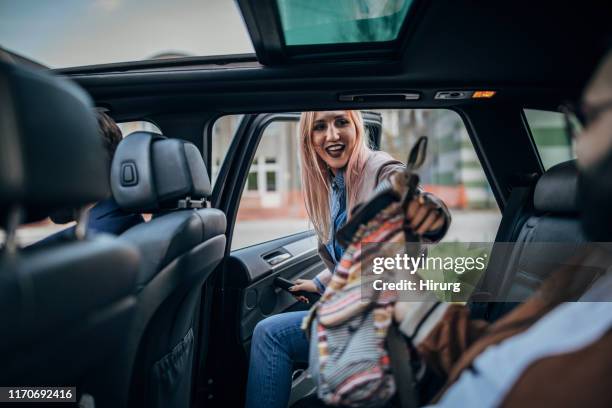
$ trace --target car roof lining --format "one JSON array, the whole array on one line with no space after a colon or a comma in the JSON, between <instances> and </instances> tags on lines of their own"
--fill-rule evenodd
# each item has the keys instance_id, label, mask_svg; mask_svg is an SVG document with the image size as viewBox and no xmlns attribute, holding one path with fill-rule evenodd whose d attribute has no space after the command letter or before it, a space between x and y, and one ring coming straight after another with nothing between
<instances>
[{"instance_id":1,"label":"car roof lining","mask_svg":"<svg viewBox=\"0 0 612 408\"><path fill-rule=\"evenodd\" d=\"M335 108L346 105L337 103L337 93L359 90L388 90L407 89L421 92L426 96L416 103L405 103L400 107L433 107L460 106L462 103L432 100L432 92L436 90L494 89L498 91L497 100L516 101L525 105L557 105L562 101L576 99L598 61L610 45L612 27L606 20L607 15L597 3L583 2L557 3L553 6L522 1L501 4L478 0L441 0L434 2L418 2L418 17L409 23L410 33L403 36L397 54L388 56L328 55L323 59L318 57L275 61L266 66L254 60L252 55L116 64L105 66L62 69L55 72L71 77L89 91L97 103L110 106L112 112L121 115L169 113L183 111L206 110L242 112L302 110L310 107ZM372 108L390 106L371 104Z\"/></svg>"},{"instance_id":2,"label":"car roof lining","mask_svg":"<svg viewBox=\"0 0 612 408\"><path fill-rule=\"evenodd\" d=\"M240 6L245 6L244 17L248 27L250 19L255 19L256 30L250 32L259 61L264 65L273 66L293 65L299 63L378 60L402 62L405 69L417 72L427 72L426 67L447 75L456 71L456 67L437 63L432 64L431 57L451 59L462 67L467 62L476 77L484 78L483 74L498 72L507 74L507 69L528 65L538 77L543 71L561 71L564 75L567 67L576 68L598 48L607 47L606 40L610 33L607 15L597 2L564 2L555 4L520 1L501 3L482 0L439 0L432 2L417 0L411 9L402 33L393 51L382 57L373 50L383 48L380 44L368 44L364 53L360 51L360 44L343 44L336 46L304 46L309 52L296 53L293 48L276 50L284 42L280 39L274 0L239 0ZM182 59L186 63L219 59L224 57L195 57ZM145 64L162 66L174 63L162 60L145 62ZM143 65L142 61L112 65L129 67ZM276 60L266 61L266 55L278 53ZM79 68L68 68L74 72ZM180 63L181 58L173 62Z\"/></svg>"}]
</instances>

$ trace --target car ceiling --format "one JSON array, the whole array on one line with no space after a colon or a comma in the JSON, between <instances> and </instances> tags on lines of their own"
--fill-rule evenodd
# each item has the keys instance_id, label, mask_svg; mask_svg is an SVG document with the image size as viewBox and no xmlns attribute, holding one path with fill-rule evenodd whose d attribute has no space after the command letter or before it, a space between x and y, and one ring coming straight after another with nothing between
<instances>
[{"instance_id":1,"label":"car ceiling","mask_svg":"<svg viewBox=\"0 0 612 408\"><path fill-rule=\"evenodd\" d=\"M373 53L347 55L340 51L314 55L310 51L296 57L281 49L274 58L265 57L267 44L259 38L253 45L265 66L249 55L138 63L113 64L92 67L61 69L56 72L69 75L89 91L99 105L108 107L117 117L145 117L154 115L203 111L234 112L282 111L318 108L364 107L358 103L347 104L338 101L339 93L355 91L418 91L421 95L420 101L379 101L368 103L367 107L442 107L475 102L471 101L439 101L432 98L436 91L454 89L492 89L498 91L497 100L536 106L551 106L565 99L576 99L598 60L611 44L610 6L591 2L495 2L479 0L441 0L419 3L418 11L391 53L380 55ZM271 13L260 13L263 19L270 18ZM272 2L257 3L270 8ZM249 25L252 38L258 36Z\"/></svg>"}]
</instances>

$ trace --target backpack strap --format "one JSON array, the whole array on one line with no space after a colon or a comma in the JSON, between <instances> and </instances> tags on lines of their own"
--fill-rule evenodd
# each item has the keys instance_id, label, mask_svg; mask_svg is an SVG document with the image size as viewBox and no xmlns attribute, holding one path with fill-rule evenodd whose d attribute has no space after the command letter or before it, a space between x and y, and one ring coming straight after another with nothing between
<instances>
[{"instance_id":1,"label":"backpack strap","mask_svg":"<svg viewBox=\"0 0 612 408\"><path fill-rule=\"evenodd\" d=\"M387 335L387 346L391 367L396 385L397 393L399 398L400 408L416 408L417 404L415 394L416 390L413 371L412 372L411 357L406 342L398 328L396 323L390 325Z\"/></svg>"}]
</instances>

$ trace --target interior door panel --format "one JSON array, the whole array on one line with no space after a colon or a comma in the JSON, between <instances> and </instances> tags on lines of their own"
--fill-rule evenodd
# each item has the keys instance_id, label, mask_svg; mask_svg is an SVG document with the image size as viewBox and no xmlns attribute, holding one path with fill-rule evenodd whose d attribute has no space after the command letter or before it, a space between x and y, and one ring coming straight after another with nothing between
<instances>
[{"instance_id":1,"label":"interior door panel","mask_svg":"<svg viewBox=\"0 0 612 408\"><path fill-rule=\"evenodd\" d=\"M230 259L231 274L241 274L240 313L239 337L247 353L251 336L255 326L259 321L271 315L294 310L306 310L310 305L299 302L289 293L277 287L274 283L275 277L281 277L293 281L299 278L304 279L312 279L315 275L324 270L325 266L318 255L316 237L312 231L307 231L238 250L232 252ZM278 254L283 255L283 260L274 264L269 263L271 259L278 258ZM273 253L272 258L266 256Z\"/></svg>"}]
</instances>

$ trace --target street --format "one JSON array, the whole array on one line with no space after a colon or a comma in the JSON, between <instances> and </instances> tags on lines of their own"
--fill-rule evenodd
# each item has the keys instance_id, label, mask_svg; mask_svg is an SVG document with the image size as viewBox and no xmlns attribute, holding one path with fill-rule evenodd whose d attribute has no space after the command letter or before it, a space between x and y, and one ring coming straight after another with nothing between
<instances>
[{"instance_id":1,"label":"street","mask_svg":"<svg viewBox=\"0 0 612 408\"><path fill-rule=\"evenodd\" d=\"M452 222L444 241L481 242L490 242L494 240L501 217L498 211L488 210L484 211L468 210L451 210ZM265 242L272 239L307 230L309 228L307 219L301 218L283 218L275 219L239 221L234 230L232 249L237 249L257 243ZM72 224L63 225L47 224L33 227L23 227L18 230L17 238L23 247L67 227ZM0 231L0 239L4 234Z\"/></svg>"}]
</instances>

